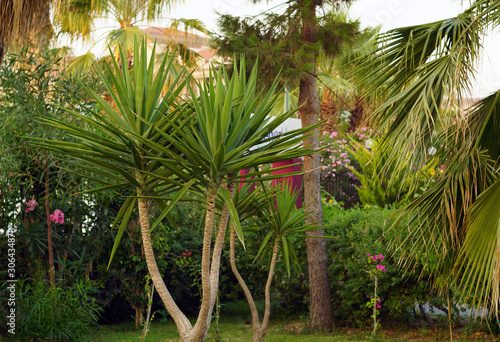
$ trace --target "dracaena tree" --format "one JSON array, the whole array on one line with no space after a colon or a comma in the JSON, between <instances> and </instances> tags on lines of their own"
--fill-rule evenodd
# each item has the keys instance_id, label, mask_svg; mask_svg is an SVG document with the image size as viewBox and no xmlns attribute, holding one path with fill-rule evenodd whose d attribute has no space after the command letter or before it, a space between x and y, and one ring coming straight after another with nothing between
<instances>
[{"instance_id":1,"label":"dracaena tree","mask_svg":"<svg viewBox=\"0 0 500 342\"><path fill-rule=\"evenodd\" d=\"M224 69L212 70L206 82L197 84L199 97L195 97L195 90L188 84L193 100L187 104L194 118L192 124L176 129L175 136L163 134L175 149L159 148L168 157L162 165L181 178L187 176L196 181L206 204L201 276L202 284L202 301L197 320L193 327L186 317L175 318L182 339L188 341L202 341L206 338L218 290L220 258L230 216L237 235L244 244L244 238L236 209L232 200L236 183L240 182L242 177L250 181L252 177L259 176L266 171L254 171L242 176L238 174L240 170L274 162L296 158L313 152L302 147L303 134L307 135L310 130L317 129L317 125L309 128L290 131L277 137L268 137L270 133L294 113L292 111L271 119L268 114L272 109L277 97L274 93L277 85L276 81L267 92L257 92L257 67L252 68L247 79L247 72L243 58L239 64L235 62L234 72L230 77ZM215 225L216 205L218 193L223 200L218 226ZM279 177L271 175L262 179L271 179ZM174 159L178 164L169 162ZM158 127L158 133L163 131ZM215 236L214 243L211 236Z\"/></svg>"},{"instance_id":2,"label":"dracaena tree","mask_svg":"<svg viewBox=\"0 0 500 342\"><path fill-rule=\"evenodd\" d=\"M436 163L445 170L433 186L404 209L401 217L412 213L405 239L397 241L402 252L401 262L409 267L422 260L430 265L437 286L442 289L452 287L463 295L463 299L472 298L472 303L492 307L491 313L498 313L500 279L498 275L500 267L498 232L500 228L500 212L498 204L500 199L499 156L500 146L500 91L496 91L467 109L460 111L459 104L467 95L482 48L482 37L488 29L498 30L500 1L477 0L472 2L469 8L455 17L431 23L395 29L380 35L378 39L379 47L360 69L361 73L371 80L371 88L383 90L386 99L372 117L379 125L388 127L391 150L388 154L397 165L407 165L401 172L412 173L427 161L429 147L437 148ZM453 124L440 133L438 128L442 120L442 108L454 108L457 114L453 119ZM397 156L407 156L404 160Z\"/></svg>"},{"instance_id":3,"label":"dracaena tree","mask_svg":"<svg viewBox=\"0 0 500 342\"><path fill-rule=\"evenodd\" d=\"M58 127L80 141L73 143L58 141L40 141L39 144L62 153L66 159L70 157L88 176L104 182L103 188L131 187L133 191L122 206L115 223L120 225L112 255L116 250L123 231L133 209L137 205L146 260L151 278L166 308L174 320L183 341L202 341L206 339L218 288L220 258L230 214L242 242L243 237L232 198L235 185L240 179L238 172L243 169L277 161L296 158L312 152L302 147L303 134L317 126L288 132L274 138L265 138L293 113L287 113L270 120L267 115L274 105L276 83L266 93L256 91L257 68L253 68L247 80L244 59L230 78L223 70L211 71L208 80L196 85L200 97L195 97L195 89L188 85L192 96L190 101L180 101L178 95L185 83L174 83L164 97L160 93L171 63L164 59L157 71L154 67L154 50L148 63L146 43L135 43L132 70L128 72L124 56L125 52L121 50L121 69L113 56L111 65L106 65L106 73L100 73L109 93L109 98L103 99L91 89L86 89L96 102L96 109L88 109L88 116L69 111L86 122L89 128L82 129L57 120L44 120L48 124ZM188 190L206 205L201 275L202 281L202 302L196 324L192 324L174 301L157 267L151 242L153 229L168 215L170 209ZM219 193L224 200L219 223L215 228L215 199ZM148 206L152 201L161 209L157 220L151 225ZM261 174L257 171L246 175L250 177Z\"/></svg>"},{"instance_id":4,"label":"dracaena tree","mask_svg":"<svg viewBox=\"0 0 500 342\"><path fill-rule=\"evenodd\" d=\"M242 221L248 222L243 227L245 233L261 233L264 237L255 259L262 257L266 254L270 256L268 275L265 287L265 305L264 314L261 322L253 296L245 281L238 270L235 251L236 235L234 225L230 224L230 260L231 268L246 297L251 311L254 342L262 341L266 335L271 311L271 289L278 257L281 257L285 264L290 277L291 264L298 265L297 256L290 237L299 235L318 228L315 224L303 224L304 219L312 214L301 210L294 211L300 189L294 191L290 182L284 182L267 190L263 183L252 190L247 186L243 186L235 194L234 202Z\"/></svg>"}]
</instances>

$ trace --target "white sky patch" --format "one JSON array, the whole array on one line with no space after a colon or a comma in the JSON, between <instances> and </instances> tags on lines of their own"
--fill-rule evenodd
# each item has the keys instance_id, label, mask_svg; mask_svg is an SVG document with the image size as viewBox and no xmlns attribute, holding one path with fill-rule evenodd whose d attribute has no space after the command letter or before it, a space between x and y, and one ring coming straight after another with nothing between
<instances>
[{"instance_id":1,"label":"white sky patch","mask_svg":"<svg viewBox=\"0 0 500 342\"><path fill-rule=\"evenodd\" d=\"M382 25L382 31L387 31L393 28L422 24L440 20L455 16L469 5L461 1L445 0L357 0L352 3L349 15L353 18L359 18L363 27ZM148 26L167 26L169 18L201 19L209 30L216 31L217 27L217 12L231 14L237 16L249 16L258 14L269 9L279 10L286 1L263 1L256 5L247 0L187 0L182 4L176 5L169 14L147 25L144 21L140 27L144 28ZM471 96L476 98L483 97L500 88L500 64L494 64L495 56L500 55L500 34L489 34L484 43L485 51L481 62L477 67L478 73L474 82ZM100 28L94 34L95 39L101 38L101 41L91 51L98 56L104 55L105 44L102 37L112 29L119 27L110 21L103 20L96 25ZM76 56L87 52L90 45L82 45L81 41L72 44Z\"/></svg>"}]
</instances>

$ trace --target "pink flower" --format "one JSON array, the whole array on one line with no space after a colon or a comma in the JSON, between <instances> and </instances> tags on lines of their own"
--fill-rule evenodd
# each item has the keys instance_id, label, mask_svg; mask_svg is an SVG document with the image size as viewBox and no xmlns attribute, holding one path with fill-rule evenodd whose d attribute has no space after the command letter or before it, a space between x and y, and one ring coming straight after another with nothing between
<instances>
[{"instance_id":1,"label":"pink flower","mask_svg":"<svg viewBox=\"0 0 500 342\"><path fill-rule=\"evenodd\" d=\"M27 204L28 208L24 211L27 213L27 212L34 211L36 206L37 206L37 202L35 200L31 200L27 202Z\"/></svg>"},{"instance_id":2,"label":"pink flower","mask_svg":"<svg viewBox=\"0 0 500 342\"><path fill-rule=\"evenodd\" d=\"M384 257L381 253L378 257L380 261L381 259L381 261L384 260Z\"/></svg>"},{"instance_id":3,"label":"pink flower","mask_svg":"<svg viewBox=\"0 0 500 342\"><path fill-rule=\"evenodd\" d=\"M50 220L53 222L60 223L64 223L64 214L61 210L57 209L56 209L53 214L50 215Z\"/></svg>"},{"instance_id":4,"label":"pink flower","mask_svg":"<svg viewBox=\"0 0 500 342\"><path fill-rule=\"evenodd\" d=\"M367 253L367 256L370 257L372 255L369 253Z\"/></svg>"},{"instance_id":5,"label":"pink flower","mask_svg":"<svg viewBox=\"0 0 500 342\"><path fill-rule=\"evenodd\" d=\"M381 307L381 305L377 304L376 307L378 309L382 308Z\"/></svg>"},{"instance_id":6,"label":"pink flower","mask_svg":"<svg viewBox=\"0 0 500 342\"><path fill-rule=\"evenodd\" d=\"M336 137L338 134L338 133L334 131L334 132L331 133L330 138Z\"/></svg>"},{"instance_id":7,"label":"pink flower","mask_svg":"<svg viewBox=\"0 0 500 342\"><path fill-rule=\"evenodd\" d=\"M372 257L372 260L375 261L378 259L378 256L376 255Z\"/></svg>"},{"instance_id":8,"label":"pink flower","mask_svg":"<svg viewBox=\"0 0 500 342\"><path fill-rule=\"evenodd\" d=\"M383 272L387 271L386 270L385 266L383 265L376 265L376 267L377 269L382 271Z\"/></svg>"}]
</instances>

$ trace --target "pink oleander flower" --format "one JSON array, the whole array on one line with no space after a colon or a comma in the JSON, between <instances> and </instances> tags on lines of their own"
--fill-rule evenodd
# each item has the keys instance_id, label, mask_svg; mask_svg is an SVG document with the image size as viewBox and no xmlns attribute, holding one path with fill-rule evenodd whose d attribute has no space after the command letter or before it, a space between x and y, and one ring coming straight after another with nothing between
<instances>
[{"instance_id":1,"label":"pink oleander flower","mask_svg":"<svg viewBox=\"0 0 500 342\"><path fill-rule=\"evenodd\" d=\"M27 204L28 208L24 211L27 213L31 211L34 211L36 206L37 206L37 202L35 200L31 200L27 202Z\"/></svg>"},{"instance_id":2,"label":"pink oleander flower","mask_svg":"<svg viewBox=\"0 0 500 342\"><path fill-rule=\"evenodd\" d=\"M61 210L57 209L56 209L53 214L50 215L50 219L52 222L59 223L64 223L64 214Z\"/></svg>"}]
</instances>

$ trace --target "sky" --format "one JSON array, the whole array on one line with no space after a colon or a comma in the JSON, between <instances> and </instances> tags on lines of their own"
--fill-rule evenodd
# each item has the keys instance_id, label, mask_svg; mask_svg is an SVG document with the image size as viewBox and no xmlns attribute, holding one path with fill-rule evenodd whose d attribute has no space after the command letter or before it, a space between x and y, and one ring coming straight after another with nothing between
<instances>
[{"instance_id":1,"label":"sky","mask_svg":"<svg viewBox=\"0 0 500 342\"><path fill-rule=\"evenodd\" d=\"M382 31L386 31L395 28L431 22L455 16L463 10L462 1L450 0L358 0L353 2L349 12L351 17L360 19L362 27L381 25ZM244 16L255 15L269 9L278 10L283 6L285 0L262 1L256 6L248 0L185 0L183 4L176 5L171 11L168 17L173 18L196 18L201 20L210 31L217 31L217 13L226 13L238 16ZM495 56L500 55L500 33L498 29L497 34L488 36L484 41L485 52L482 57L482 61L477 67L477 77L473 84L472 97L477 98L483 97L500 88L500 63L494 64ZM161 26L163 19L151 24L150 26Z\"/></svg>"}]
</instances>

